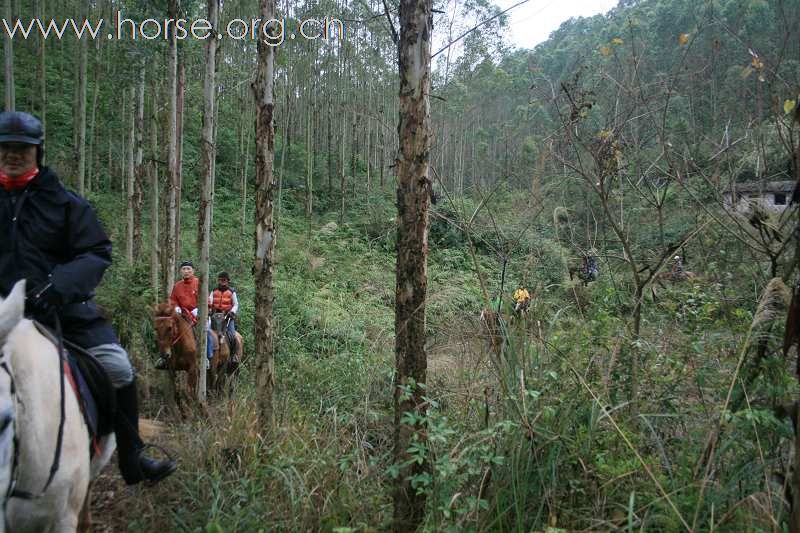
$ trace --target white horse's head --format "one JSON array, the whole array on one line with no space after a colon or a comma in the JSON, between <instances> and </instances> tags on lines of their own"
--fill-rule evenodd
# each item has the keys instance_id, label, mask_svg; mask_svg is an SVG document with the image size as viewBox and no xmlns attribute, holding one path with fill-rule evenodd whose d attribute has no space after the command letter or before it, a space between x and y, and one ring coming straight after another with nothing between
<instances>
[{"instance_id":1,"label":"white horse's head","mask_svg":"<svg viewBox=\"0 0 800 533\"><path fill-rule=\"evenodd\" d=\"M8 297L4 299L0 296L0 533L5 532L5 504L13 473L15 403L10 363L10 357L5 348L8 337L11 332L23 318L25 298L25 280L17 282Z\"/></svg>"}]
</instances>

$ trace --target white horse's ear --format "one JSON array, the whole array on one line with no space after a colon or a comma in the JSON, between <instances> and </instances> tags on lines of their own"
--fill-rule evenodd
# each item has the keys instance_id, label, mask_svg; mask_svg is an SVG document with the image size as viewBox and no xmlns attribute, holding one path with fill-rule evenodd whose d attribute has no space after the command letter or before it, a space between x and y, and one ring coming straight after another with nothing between
<instances>
[{"instance_id":1,"label":"white horse's ear","mask_svg":"<svg viewBox=\"0 0 800 533\"><path fill-rule=\"evenodd\" d=\"M5 300L0 297L0 341L4 342L6 338L11 331L23 317L25 302L25 281L24 279L17 282L9 295Z\"/></svg>"}]
</instances>

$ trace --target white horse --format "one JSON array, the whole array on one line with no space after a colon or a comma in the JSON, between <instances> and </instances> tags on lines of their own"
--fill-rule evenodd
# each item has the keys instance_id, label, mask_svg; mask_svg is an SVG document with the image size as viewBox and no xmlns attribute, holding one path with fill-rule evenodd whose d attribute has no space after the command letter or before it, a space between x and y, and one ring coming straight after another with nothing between
<instances>
[{"instance_id":1,"label":"white horse","mask_svg":"<svg viewBox=\"0 0 800 533\"><path fill-rule=\"evenodd\" d=\"M58 469L49 485L45 488L55 456L61 412L61 376L57 348L39 332L31 321L23 318L26 282L18 281L5 301L0 297L0 420L0 492L2 507L0 511L0 533L46 532L61 533L88 530L90 484L110 458L115 448L113 434L100 440L100 452L90 461L90 437L77 400L69 384L65 384L64 409L65 415L62 444ZM29 493L29 497L19 497L23 493Z\"/></svg>"}]
</instances>

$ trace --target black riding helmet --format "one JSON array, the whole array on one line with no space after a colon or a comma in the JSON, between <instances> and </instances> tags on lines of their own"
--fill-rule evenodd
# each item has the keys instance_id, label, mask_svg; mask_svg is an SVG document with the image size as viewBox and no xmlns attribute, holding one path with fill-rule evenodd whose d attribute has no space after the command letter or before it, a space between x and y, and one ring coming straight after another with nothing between
<instances>
[{"instance_id":1,"label":"black riding helmet","mask_svg":"<svg viewBox=\"0 0 800 533\"><path fill-rule=\"evenodd\" d=\"M230 277L227 271L222 271L217 274L217 278L220 279L230 280Z\"/></svg>"},{"instance_id":2,"label":"black riding helmet","mask_svg":"<svg viewBox=\"0 0 800 533\"><path fill-rule=\"evenodd\" d=\"M43 154L43 139L44 131L41 121L30 113L15 111L0 112L0 143L7 142L16 142L37 145L37 162L38 166L42 166Z\"/></svg>"}]
</instances>

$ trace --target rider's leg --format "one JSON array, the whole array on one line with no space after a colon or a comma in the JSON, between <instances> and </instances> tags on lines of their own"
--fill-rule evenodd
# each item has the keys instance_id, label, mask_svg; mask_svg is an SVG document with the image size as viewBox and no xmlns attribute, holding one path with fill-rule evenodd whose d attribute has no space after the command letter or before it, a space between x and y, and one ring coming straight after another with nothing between
<instances>
[{"instance_id":1,"label":"rider's leg","mask_svg":"<svg viewBox=\"0 0 800 533\"><path fill-rule=\"evenodd\" d=\"M238 341L236 335L234 319L231 319L228 321L226 334L228 338L230 343L231 359L231 363L235 364L239 363L237 352L238 352Z\"/></svg>"},{"instance_id":2,"label":"rider's leg","mask_svg":"<svg viewBox=\"0 0 800 533\"><path fill-rule=\"evenodd\" d=\"M116 436L120 470L125 481L129 484L137 483L146 479L154 482L162 480L175 471L176 463L171 460L159 461L148 458L141 453L145 445L138 434L138 399L134 372L127 353L121 345L115 343L99 345L88 349L106 371L116 391L117 412L114 422L114 430Z\"/></svg>"}]
</instances>

